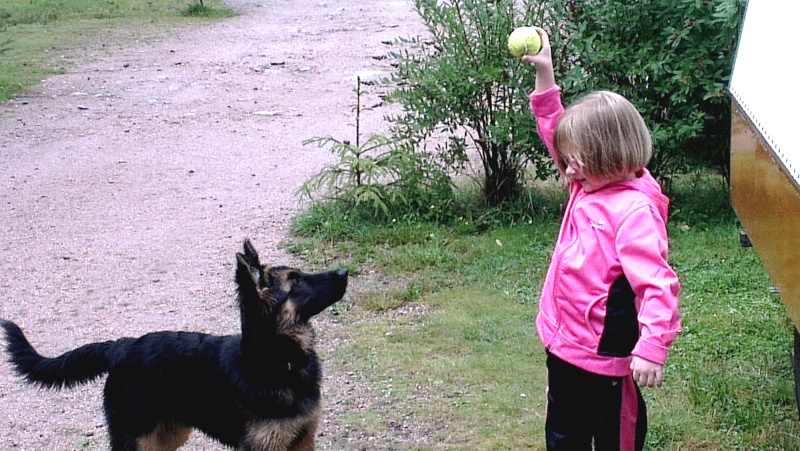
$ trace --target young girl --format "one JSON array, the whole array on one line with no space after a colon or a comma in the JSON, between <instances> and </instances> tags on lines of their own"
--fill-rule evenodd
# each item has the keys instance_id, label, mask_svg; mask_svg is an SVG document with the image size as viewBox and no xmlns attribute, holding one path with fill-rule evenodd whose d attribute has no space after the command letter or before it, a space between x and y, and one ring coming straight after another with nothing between
<instances>
[{"instance_id":1,"label":"young girl","mask_svg":"<svg viewBox=\"0 0 800 451\"><path fill-rule=\"evenodd\" d=\"M678 305L679 279L667 262L668 242L666 227L668 200L646 168L653 152L649 130L635 107L623 97L607 91L588 94L565 111L555 82L549 39L543 29L537 29L542 39L541 53L522 58L536 67L536 86L530 98L539 133L568 183L570 196L540 300L536 329L547 351L548 385L547 396L546 441L549 450L591 450L593 441L596 450L642 450L647 426L645 404L638 386L661 386L668 349L680 328Z\"/></svg>"}]
</instances>

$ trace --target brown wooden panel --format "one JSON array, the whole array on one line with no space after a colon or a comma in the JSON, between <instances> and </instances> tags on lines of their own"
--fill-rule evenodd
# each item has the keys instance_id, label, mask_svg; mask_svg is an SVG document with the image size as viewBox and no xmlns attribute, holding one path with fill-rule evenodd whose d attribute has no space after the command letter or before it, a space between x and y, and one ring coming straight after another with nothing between
<instances>
[{"instance_id":1,"label":"brown wooden panel","mask_svg":"<svg viewBox=\"0 0 800 451\"><path fill-rule=\"evenodd\" d=\"M800 328L800 187L787 173L757 132L734 103L732 118L731 145L731 202L775 286L781 290L780 296L795 325Z\"/></svg>"}]
</instances>

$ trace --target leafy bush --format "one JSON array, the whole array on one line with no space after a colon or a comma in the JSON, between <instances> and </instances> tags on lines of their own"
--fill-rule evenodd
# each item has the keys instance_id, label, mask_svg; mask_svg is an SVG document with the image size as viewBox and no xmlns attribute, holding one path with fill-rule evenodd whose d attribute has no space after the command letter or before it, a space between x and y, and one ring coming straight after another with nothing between
<instances>
[{"instance_id":1,"label":"leafy bush","mask_svg":"<svg viewBox=\"0 0 800 451\"><path fill-rule=\"evenodd\" d=\"M576 96L593 90L606 89L620 93L635 103L651 127L656 152L650 168L663 179L691 167L702 166L713 167L726 175L729 165L730 103L725 91L729 79L745 0L722 0L713 2L690 0L652 0L637 2L618 0L555 0L553 6L560 16L552 30L560 83L565 89L565 94Z\"/></svg>"},{"instance_id":2,"label":"leafy bush","mask_svg":"<svg viewBox=\"0 0 800 451\"><path fill-rule=\"evenodd\" d=\"M714 168L727 179L730 103L725 94L744 5L743 0L711 2L652 0L633 4L619 0L555 0L551 2L516 2L509 0L415 0L414 5L431 37L399 39L405 48L391 54L397 68L388 100L402 104L403 112L387 118L392 122L392 139L373 136L363 145L327 138L308 140L331 146L341 159L305 186L307 192L327 187L333 199L369 206L384 217L452 220L457 216L506 224L529 219L527 211L513 211L527 191L522 185L524 173L542 179L555 173L548 153L540 141L528 109L528 93L534 85L534 69L508 55L507 35L520 25L542 25L551 33L558 81L565 89L565 103L592 90L607 89L621 93L636 104L652 129L656 152L650 169L666 183L676 174L700 168ZM482 165L481 186L485 202L457 205L447 173L472 175L468 163L476 154Z\"/></svg>"},{"instance_id":3,"label":"leafy bush","mask_svg":"<svg viewBox=\"0 0 800 451\"><path fill-rule=\"evenodd\" d=\"M652 129L655 151L650 170L668 182L674 174L699 167L712 167L726 177L729 165L730 105L725 90L729 79L745 0L702 2L691 0L653 0L632 3L622 0L556 0L552 2L497 0L415 0L414 5L432 37L405 39L408 49L392 54L398 67L395 81L401 82L389 99L401 103L405 112L392 118L396 132L419 144L436 137L442 140L437 154L450 168L463 173L471 151L481 157L484 194L493 205L519 196L524 165L533 163L532 173L540 179L554 172L547 155L539 141L527 109L527 92L533 87L533 72L508 55L505 38L518 25L543 25L552 35L558 81L565 89L565 103L588 92L604 88L618 92L635 102Z\"/></svg>"},{"instance_id":4,"label":"leafy bush","mask_svg":"<svg viewBox=\"0 0 800 451\"><path fill-rule=\"evenodd\" d=\"M509 55L506 38L515 27L532 23L541 23L545 8L530 1L522 10L516 9L513 1L457 0L415 0L414 5L431 35L430 40L419 38L401 39L407 46L402 51L391 53L398 69L394 79L397 86L388 99L403 105L404 112L391 118L395 133L408 138L412 144L443 136L445 142L437 147L438 156L451 169L464 174L469 153L476 151L482 164L482 187L487 200L495 205L520 196L523 167L533 162L535 175L541 178L553 172L546 150L538 142L534 123L529 115L527 94L534 86L533 69L520 68L521 63Z\"/></svg>"}]
</instances>

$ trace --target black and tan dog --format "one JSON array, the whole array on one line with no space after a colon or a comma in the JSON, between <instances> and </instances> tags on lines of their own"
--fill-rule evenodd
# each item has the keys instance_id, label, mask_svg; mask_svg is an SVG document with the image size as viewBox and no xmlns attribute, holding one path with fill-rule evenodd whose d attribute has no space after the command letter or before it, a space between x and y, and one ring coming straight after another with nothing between
<instances>
[{"instance_id":1,"label":"black and tan dog","mask_svg":"<svg viewBox=\"0 0 800 451\"><path fill-rule=\"evenodd\" d=\"M104 391L104 405L112 450L173 450L185 443L192 429L196 428L227 446L249 450L313 450L320 413L320 364L314 349L314 332L308 320L343 297L349 276L345 269L310 275L290 267L263 267L253 246L246 240L243 253L237 254L236 278L241 316L241 335L219 336L187 332L155 332L140 337L88 344L52 359L38 355L15 322L0 321L8 342L7 349L16 371L29 382L47 388L59 389L88 382L108 373Z\"/></svg>"}]
</instances>

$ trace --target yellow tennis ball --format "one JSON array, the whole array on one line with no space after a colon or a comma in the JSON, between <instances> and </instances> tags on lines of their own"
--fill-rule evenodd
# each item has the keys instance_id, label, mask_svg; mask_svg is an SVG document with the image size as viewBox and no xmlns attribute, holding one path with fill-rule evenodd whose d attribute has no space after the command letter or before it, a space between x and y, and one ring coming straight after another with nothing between
<instances>
[{"instance_id":1,"label":"yellow tennis ball","mask_svg":"<svg viewBox=\"0 0 800 451\"><path fill-rule=\"evenodd\" d=\"M526 55L536 55L541 49L541 37L534 27L518 27L508 36L508 49L513 56L520 58Z\"/></svg>"}]
</instances>

